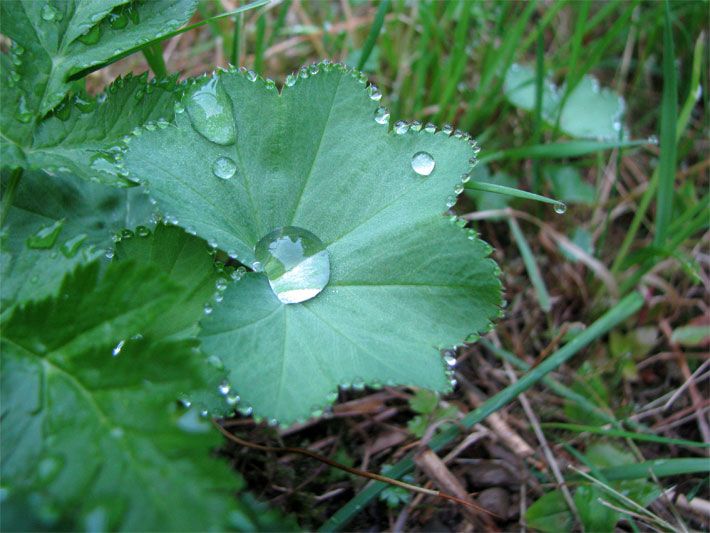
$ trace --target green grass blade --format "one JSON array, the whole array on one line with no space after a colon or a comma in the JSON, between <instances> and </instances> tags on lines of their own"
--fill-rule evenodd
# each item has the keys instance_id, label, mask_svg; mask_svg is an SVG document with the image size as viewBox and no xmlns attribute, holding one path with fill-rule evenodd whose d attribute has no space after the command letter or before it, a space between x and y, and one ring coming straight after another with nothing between
<instances>
[{"instance_id":1,"label":"green grass blade","mask_svg":"<svg viewBox=\"0 0 710 533\"><path fill-rule=\"evenodd\" d=\"M389 6L389 0L382 0L377 11L365 43L363 46L357 67L358 71L362 69L366 63L373 49L384 22L385 16Z\"/></svg>"},{"instance_id":2,"label":"green grass blade","mask_svg":"<svg viewBox=\"0 0 710 533\"><path fill-rule=\"evenodd\" d=\"M149 66L153 72L156 78L164 78L168 75L162 52L162 48L159 43L157 43L142 50L144 56Z\"/></svg>"},{"instance_id":3,"label":"green grass blade","mask_svg":"<svg viewBox=\"0 0 710 533\"><path fill-rule=\"evenodd\" d=\"M710 458L670 458L668 459L659 459L602 469L600 471L608 481L615 481L639 479L650 477L649 471L658 478L686 474L703 474L710 473Z\"/></svg>"},{"instance_id":4,"label":"green grass blade","mask_svg":"<svg viewBox=\"0 0 710 533\"><path fill-rule=\"evenodd\" d=\"M540 307L547 312L551 310L551 303L549 293L542 277L533 253L530 248L523 234L517 221L514 217L508 217L508 223L512 234L520 252L530 280L533 285Z\"/></svg>"},{"instance_id":5,"label":"green grass blade","mask_svg":"<svg viewBox=\"0 0 710 533\"><path fill-rule=\"evenodd\" d=\"M125 57L166 40L191 30L211 23L216 20L233 16L262 6L268 4L270 0L255 0L255 1L240 7L232 11L218 15L178 29L155 39L128 49L99 64L93 65L77 72L71 75L68 79L70 81L80 79L94 71L99 70Z\"/></svg>"},{"instance_id":6,"label":"green grass blade","mask_svg":"<svg viewBox=\"0 0 710 533\"><path fill-rule=\"evenodd\" d=\"M241 56L241 44L243 29L243 17L241 14L237 14L234 18L234 25L231 44L230 63L235 66L239 65Z\"/></svg>"},{"instance_id":7,"label":"green grass blade","mask_svg":"<svg viewBox=\"0 0 710 533\"><path fill-rule=\"evenodd\" d=\"M695 106L700 94L700 78L702 67L702 60L704 53L704 36L700 35L696 42L694 50L692 74L688 94L675 126L675 143L679 141L687 127L692 110ZM648 186L641 199L628 230L611 268L611 273L618 273L622 266L636 237L639 228L658 186L659 174L658 166L654 171Z\"/></svg>"},{"instance_id":8,"label":"green grass blade","mask_svg":"<svg viewBox=\"0 0 710 533\"><path fill-rule=\"evenodd\" d=\"M665 0L664 46L663 59L663 86L661 116L661 150L659 166L659 183L654 241L654 245L663 245L666 239L668 227L671 220L673 204L677 146L675 140L675 126L677 119L677 89L674 45L672 31L670 4Z\"/></svg>"},{"instance_id":9,"label":"green grass blade","mask_svg":"<svg viewBox=\"0 0 710 533\"><path fill-rule=\"evenodd\" d=\"M256 25L255 50L254 51L254 70L259 74L263 74L263 63L265 48L266 15L262 14L257 20Z\"/></svg>"},{"instance_id":10,"label":"green grass blade","mask_svg":"<svg viewBox=\"0 0 710 533\"><path fill-rule=\"evenodd\" d=\"M549 159L577 157L617 148L621 149L641 146L649 144L649 140L604 141L582 140L533 145L488 153L484 153L480 158L480 162L485 163L500 160L537 159Z\"/></svg>"},{"instance_id":11,"label":"green grass blade","mask_svg":"<svg viewBox=\"0 0 710 533\"><path fill-rule=\"evenodd\" d=\"M541 426L545 428L556 429L561 429L576 432L583 432L608 436L613 437L628 438L633 440L651 442L662 444L675 445L704 448L710 447L710 443L706 443L682 439L677 439L664 437L652 434L648 434L586 425L566 423L542 423Z\"/></svg>"},{"instance_id":12,"label":"green grass blade","mask_svg":"<svg viewBox=\"0 0 710 533\"><path fill-rule=\"evenodd\" d=\"M468 189L494 193L506 195L523 199L532 200L553 205L558 213L563 213L566 209L566 205L562 202L537 194L501 185L491 183L475 181L470 181L464 186Z\"/></svg>"},{"instance_id":13,"label":"green grass blade","mask_svg":"<svg viewBox=\"0 0 710 533\"><path fill-rule=\"evenodd\" d=\"M549 373L567 361L585 347L637 312L643 304L643 298L640 293L634 292L627 296L615 305L606 313L567 344L552 354L539 365L523 376L515 383L490 398L462 419L461 426L469 429L512 401L519 395L538 383ZM323 524L319 531L339 531L387 486L376 481L365 488ZM447 445L457 437L460 429L457 425L437 436L430 442L430 447L436 451ZM388 476L398 478L411 471L415 467L411 455L396 463L388 472Z\"/></svg>"}]
</instances>

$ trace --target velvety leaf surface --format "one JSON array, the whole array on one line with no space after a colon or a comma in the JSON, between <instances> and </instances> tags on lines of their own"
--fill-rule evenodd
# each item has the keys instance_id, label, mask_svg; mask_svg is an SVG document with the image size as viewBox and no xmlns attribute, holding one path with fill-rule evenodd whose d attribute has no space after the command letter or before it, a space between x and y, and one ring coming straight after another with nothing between
<instances>
[{"instance_id":1,"label":"velvety leaf surface","mask_svg":"<svg viewBox=\"0 0 710 533\"><path fill-rule=\"evenodd\" d=\"M333 401L338 386L393 383L449 390L449 377L438 350L463 341L469 335L487 329L500 304L500 285L488 246L441 215L469 170L473 150L466 141L443 132L389 131L387 125L375 120L378 104L370 98L358 75L330 65L309 76L307 71L279 94L273 85L247 73L222 72L213 79L200 79L183 101L188 110L175 116L175 125L156 132L146 131L130 141L124 160L130 175L145 185L169 218L248 265L254 264L256 242L276 228L293 225L313 233L328 249L331 281L317 297L299 304L285 304L275 296L264 273L250 273L224 291L224 301L202 322L202 350L223 360L234 388L257 415L287 423L306 417ZM217 120L206 121L191 110L191 95L209 90L221 110ZM413 170L413 155L425 151L436 163L428 177ZM225 178L219 158L230 158L235 171Z\"/></svg>"},{"instance_id":2,"label":"velvety leaf surface","mask_svg":"<svg viewBox=\"0 0 710 533\"><path fill-rule=\"evenodd\" d=\"M179 298L178 287L151 267L124 261L110 265L102 276L97 262L78 269L63 282L59 296L23 306L4 322L2 329L2 475L6 493L29 493L27 507L48 528L65 515L71 518L71 529L172 530L223 529L237 510L231 494L240 485L229 471L208 453L221 439L195 410L179 411L174 398L199 383L193 341L157 341L139 336L147 325L156 322Z\"/></svg>"}]
</instances>

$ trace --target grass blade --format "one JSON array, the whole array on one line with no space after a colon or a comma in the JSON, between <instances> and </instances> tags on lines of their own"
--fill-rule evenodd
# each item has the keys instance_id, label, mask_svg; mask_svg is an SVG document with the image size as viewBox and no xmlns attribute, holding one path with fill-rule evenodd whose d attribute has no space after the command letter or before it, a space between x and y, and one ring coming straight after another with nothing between
<instances>
[{"instance_id":1,"label":"grass blade","mask_svg":"<svg viewBox=\"0 0 710 533\"><path fill-rule=\"evenodd\" d=\"M553 205L558 213L563 213L566 209L566 205L562 202L540 195L510 187L491 183L475 181L470 181L464 186L469 189L506 195L519 198L536 201Z\"/></svg>"},{"instance_id":2,"label":"grass blade","mask_svg":"<svg viewBox=\"0 0 710 533\"><path fill-rule=\"evenodd\" d=\"M577 157L611 149L636 147L649 144L649 140L604 141L579 140L575 141L534 145L493 152L482 155L479 159L480 163L485 163L504 159L508 160L529 159L548 159Z\"/></svg>"},{"instance_id":3,"label":"grass blade","mask_svg":"<svg viewBox=\"0 0 710 533\"><path fill-rule=\"evenodd\" d=\"M651 473L658 478L685 474L705 474L710 473L710 458L670 458L668 459L660 459L605 468L600 470L604 477L610 481L615 481L641 479L649 477Z\"/></svg>"},{"instance_id":4,"label":"grass blade","mask_svg":"<svg viewBox=\"0 0 710 533\"><path fill-rule=\"evenodd\" d=\"M547 312L551 309L551 304L550 297L534 256L524 236L516 219L511 216L508 220L509 227L520 252L531 282L535 290L537 298L541 308Z\"/></svg>"},{"instance_id":5,"label":"grass blade","mask_svg":"<svg viewBox=\"0 0 710 533\"><path fill-rule=\"evenodd\" d=\"M678 143L688 124L692 110L700 97L700 79L704 49L705 38L702 34L697 40L694 49L692 73L688 94L675 126L675 142ZM627 233L611 268L611 273L618 273L635 239L639 228L658 186L659 174L658 166L654 171L652 177L635 213Z\"/></svg>"},{"instance_id":6,"label":"grass blade","mask_svg":"<svg viewBox=\"0 0 710 533\"><path fill-rule=\"evenodd\" d=\"M651 442L662 444L675 445L704 448L710 447L710 443L706 443L682 439L677 439L664 437L652 434L648 434L586 425L566 423L542 423L541 426L545 428L556 429L561 429L576 432L580 432L596 434L612 437L628 438L633 440Z\"/></svg>"},{"instance_id":7,"label":"grass blade","mask_svg":"<svg viewBox=\"0 0 710 533\"><path fill-rule=\"evenodd\" d=\"M147 47L142 50L144 56L149 66L153 72L156 78L164 78L168 76L167 69L163 56L162 48L158 42L157 44Z\"/></svg>"},{"instance_id":8,"label":"grass blade","mask_svg":"<svg viewBox=\"0 0 710 533\"><path fill-rule=\"evenodd\" d=\"M656 226L654 238L654 245L662 245L665 241L669 224L672 216L677 148L675 137L677 114L677 90L674 48L670 6L669 1L665 0L664 48L663 59L663 77L664 77L661 114L661 150L659 166L659 186L657 198Z\"/></svg>"},{"instance_id":9,"label":"grass blade","mask_svg":"<svg viewBox=\"0 0 710 533\"><path fill-rule=\"evenodd\" d=\"M365 44L363 45L357 67L358 70L362 70L368 59L373 49L384 22L385 16L389 6L389 0L382 0L378 8L367 38Z\"/></svg>"},{"instance_id":10,"label":"grass blade","mask_svg":"<svg viewBox=\"0 0 710 533\"><path fill-rule=\"evenodd\" d=\"M490 398L462 419L461 425L467 429L484 420L491 414L499 410L527 390L542 380L549 373L567 361L585 347L637 312L643 304L643 297L638 292L633 292L615 305L588 328L560 349L552 354L539 365L523 376L516 382ZM370 484L358 494L323 524L319 531L339 531L375 497L387 486L380 482ZM436 436L430 443L430 448L436 451L447 445L458 436L460 429L457 425ZM414 464L411 455L396 463L387 473L389 477L398 478L413 470Z\"/></svg>"}]
</instances>

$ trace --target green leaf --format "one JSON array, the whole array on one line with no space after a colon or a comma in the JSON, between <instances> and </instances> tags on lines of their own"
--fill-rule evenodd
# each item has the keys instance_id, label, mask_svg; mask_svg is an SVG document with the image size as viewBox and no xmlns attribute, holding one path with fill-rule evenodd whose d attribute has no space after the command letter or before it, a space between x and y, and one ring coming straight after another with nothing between
<instances>
[{"instance_id":1,"label":"green leaf","mask_svg":"<svg viewBox=\"0 0 710 533\"><path fill-rule=\"evenodd\" d=\"M596 190L594 186L582 180L579 170L575 167L571 166L545 166L543 170L546 176L552 184L555 198L564 202L592 205L596 202Z\"/></svg>"},{"instance_id":2,"label":"green leaf","mask_svg":"<svg viewBox=\"0 0 710 533\"><path fill-rule=\"evenodd\" d=\"M221 291L226 288L229 276L225 271L220 275L204 241L188 234L180 228L159 224L152 233L144 226L137 227L135 232L126 233L124 237L116 243L116 260L134 260L142 264L151 264L170 277L180 288L178 302L163 313L160 319L145 329L144 334L154 338L186 339L196 337L198 330L198 322L214 304L213 299L222 300ZM223 395L221 383L227 375L221 361L212 359L209 364L202 364L199 368L205 387L185 391L184 398L215 415L226 416L232 414L238 397L231 390Z\"/></svg>"},{"instance_id":3,"label":"green leaf","mask_svg":"<svg viewBox=\"0 0 710 533\"><path fill-rule=\"evenodd\" d=\"M438 395L431 391L424 389L416 391L415 395L409 399L409 405L414 412L421 414L430 414L434 412L438 406L439 400Z\"/></svg>"},{"instance_id":4,"label":"green leaf","mask_svg":"<svg viewBox=\"0 0 710 533\"><path fill-rule=\"evenodd\" d=\"M130 74L123 78L119 78L102 94L95 98L88 97L81 93L74 96L68 96L56 110L37 124L28 139L14 147L22 151L21 167L46 170L50 174L71 175L84 179L124 187L132 184L125 177L125 172L114 163L123 138L141 126L149 128L165 127L172 118L174 113L176 86L173 79L147 82L147 73L135 78Z\"/></svg>"},{"instance_id":5,"label":"green leaf","mask_svg":"<svg viewBox=\"0 0 710 533\"><path fill-rule=\"evenodd\" d=\"M571 531L574 521L573 517L560 490L555 490L545 494L534 502L526 511L525 518L528 527L544 532L551 533L557 533Z\"/></svg>"},{"instance_id":6,"label":"green leaf","mask_svg":"<svg viewBox=\"0 0 710 533\"><path fill-rule=\"evenodd\" d=\"M615 140L619 139L625 107L623 98L608 88L601 88L597 79L591 76L584 76L580 81L564 99L559 97L564 88L559 89L548 79L544 80L543 91L543 117L551 126L555 126L559 114L559 129L573 137ZM513 64L506 73L504 88L506 98L513 104L528 111L533 111L535 107L535 69L528 66ZM564 105L560 111L560 104Z\"/></svg>"},{"instance_id":7,"label":"green leaf","mask_svg":"<svg viewBox=\"0 0 710 533\"><path fill-rule=\"evenodd\" d=\"M503 89L506 97L512 104L528 111L533 111L535 108L536 90L535 81L536 74L534 68L524 65L513 63L507 71L505 76ZM557 109L559 105L560 96L556 87L549 79L543 80L542 93L542 116L546 121L551 122L555 120Z\"/></svg>"},{"instance_id":8,"label":"green leaf","mask_svg":"<svg viewBox=\"0 0 710 533\"><path fill-rule=\"evenodd\" d=\"M30 508L50 528L56 520L70 520L72 529L170 530L223 528L234 508L231 495L240 483L207 452L221 440L195 410L181 412L174 399L182 392L198 386L194 341L161 342L139 336L145 326L157 321L178 299L178 288L153 268L126 261L110 265L102 276L97 262L78 269L64 280L59 296L21 307L2 326L2 480L8 493L31 493Z\"/></svg>"},{"instance_id":9,"label":"green leaf","mask_svg":"<svg viewBox=\"0 0 710 533\"><path fill-rule=\"evenodd\" d=\"M236 390L257 415L287 423L306 418L334 399L338 385L404 384L444 391L451 387L439 350L462 341L472 333L485 331L500 307L500 287L495 263L487 257L491 248L441 215L475 152L465 140L442 133L419 132L393 133L375 120L377 105L354 74L340 66L321 65L319 74L290 79L282 94L259 78L233 71L198 81L185 98L188 112L177 114L175 127L145 133L131 141L124 161L131 175L145 184L160 207L175 221L250 266L255 262L254 247L260 239L280 226L295 226L308 230L325 244L330 264L330 282L317 297L299 304L285 304L276 297L264 273L250 273L224 291L224 301L203 321L201 337L205 354L222 358ZM428 177L413 171L412 157L423 150L433 158L436 167ZM206 118L203 98L209 98L213 119Z\"/></svg>"},{"instance_id":10,"label":"green leaf","mask_svg":"<svg viewBox=\"0 0 710 533\"><path fill-rule=\"evenodd\" d=\"M208 254L207 245L203 240L188 234L180 228L159 224L153 232L143 226L128 234L116 243L116 260L131 259L143 264L151 264L170 277L171 281L180 286L180 297L177 304L167 311L160 320L146 330L145 334L158 338L187 338L197 335L197 324L204 314L206 305L210 304L216 295L226 288L228 274L220 275L214 265L213 257Z\"/></svg>"},{"instance_id":11,"label":"green leaf","mask_svg":"<svg viewBox=\"0 0 710 533\"><path fill-rule=\"evenodd\" d=\"M122 139L140 126L151 128L166 127L174 112L176 86L173 79L165 79L158 82L154 79L148 84L146 73L136 78L130 75L120 78L110 85L105 93L93 99L79 95L64 101L60 117L58 111L41 122L34 135L31 146L26 149L26 165L31 168L40 168L55 173L68 173L83 179L121 186L132 184L125 177L125 172L114 164Z\"/></svg>"},{"instance_id":12,"label":"green leaf","mask_svg":"<svg viewBox=\"0 0 710 533\"><path fill-rule=\"evenodd\" d=\"M671 341L686 346L700 346L708 344L710 341L710 325L686 325L675 329L672 334Z\"/></svg>"},{"instance_id":13,"label":"green leaf","mask_svg":"<svg viewBox=\"0 0 710 533\"><path fill-rule=\"evenodd\" d=\"M104 254L112 245L112 235L124 228L147 223L151 216L152 206L139 188L115 189L65 176L49 178L42 172L30 171L24 173L6 220L0 242L0 272L3 281L0 296L4 315L17 303L40 299L57 294L64 275L76 266ZM57 232L42 248L30 247L28 241L52 228Z\"/></svg>"},{"instance_id":14,"label":"green leaf","mask_svg":"<svg viewBox=\"0 0 710 533\"><path fill-rule=\"evenodd\" d=\"M576 490L574 496L574 502L580 517L583 523L585 531L604 533L613 531L616 524L621 517L620 513L600 503L598 498L604 498L606 495L602 490L595 486L587 485L581 485Z\"/></svg>"},{"instance_id":15,"label":"green leaf","mask_svg":"<svg viewBox=\"0 0 710 533\"><path fill-rule=\"evenodd\" d=\"M166 0L146 2L129 2L125 0L49 0L45 2L35 1L5 0L0 5L0 31L22 49L12 68L3 73L3 92L10 92L11 109L20 109L20 101L29 115L23 122L33 122L47 113L60 103L69 89L67 77L83 68L102 63L143 42L169 33L189 20L196 8L196 0ZM13 134L12 122L6 119L2 123L3 138L16 142L23 138ZM3 108L8 102L3 99Z\"/></svg>"}]
</instances>

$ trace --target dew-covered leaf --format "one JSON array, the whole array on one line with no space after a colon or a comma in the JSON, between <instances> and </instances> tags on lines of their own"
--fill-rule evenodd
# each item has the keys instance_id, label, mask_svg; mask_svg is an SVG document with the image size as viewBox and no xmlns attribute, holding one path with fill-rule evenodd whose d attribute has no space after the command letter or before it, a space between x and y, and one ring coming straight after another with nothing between
<instances>
[{"instance_id":1,"label":"dew-covered leaf","mask_svg":"<svg viewBox=\"0 0 710 533\"><path fill-rule=\"evenodd\" d=\"M281 95L272 84L249 73L227 72L199 80L185 93L185 112L175 115L175 125L159 131L146 131L130 141L124 163L131 176L147 186L168 220L182 225L255 270L226 288L224 299L202 323L202 349L207 355L223 359L233 387L255 414L287 424L316 413L335 399L338 385L406 384L444 391L450 389L449 376L439 351L487 328L500 309L500 284L489 246L441 215L454 201L475 152L463 136L450 136L450 132L416 131L400 124L388 132L386 114L378 109L379 94L366 89L357 75L338 66L322 65L289 80ZM327 286L319 292L327 268Z\"/></svg>"},{"instance_id":2,"label":"dew-covered leaf","mask_svg":"<svg viewBox=\"0 0 710 533\"><path fill-rule=\"evenodd\" d=\"M622 97L610 89L600 87L598 79L587 75L582 78L563 101L564 87L557 88L548 77L543 81L543 118L551 126L559 126L560 130L573 137L618 140L620 136L625 137L625 133L621 133L623 116L625 111L625 103ZM514 64L507 71L504 82L504 93L509 102L529 112L535 110L535 69L529 66ZM561 112L559 106L564 103Z\"/></svg>"},{"instance_id":3,"label":"dew-covered leaf","mask_svg":"<svg viewBox=\"0 0 710 533\"><path fill-rule=\"evenodd\" d=\"M65 279L59 295L18 308L2 325L2 458L3 490L8 494L29 494L24 503L45 528L58 527L57 521L74 530L204 530L224 528L233 512L239 513L232 495L240 483L223 464L210 457L209 450L220 442L219 436L195 409L178 408L175 398L199 384L194 341L159 341L139 335L179 300L179 288L154 268L124 261L110 265L102 275L97 262L79 268Z\"/></svg>"},{"instance_id":4,"label":"dew-covered leaf","mask_svg":"<svg viewBox=\"0 0 710 533\"><path fill-rule=\"evenodd\" d=\"M57 293L64 275L75 267L111 250L112 236L124 228L148 223L153 208L139 188L117 189L64 176L50 177L40 171L28 171L23 174L3 228L0 243L0 273L3 282L0 291L3 315L18 303L41 299ZM3 194L7 176L3 175Z\"/></svg>"},{"instance_id":5,"label":"dew-covered leaf","mask_svg":"<svg viewBox=\"0 0 710 533\"><path fill-rule=\"evenodd\" d=\"M152 233L146 226L140 226L127 233L116 243L114 261L134 260L142 264L154 265L180 287L178 302L162 314L161 318L146 329L144 334L156 338L182 339L195 337L198 332L198 323L205 313L210 312L216 302L220 301L230 275L228 270L217 271L212 256L207 253L207 246L203 240L188 234L181 228L159 224ZM206 363L199 365L198 370L202 374L204 387L183 392L185 399L201 408L207 408L213 415L227 415L232 413L236 404L235 392L226 389L223 383L227 373L220 360L214 358Z\"/></svg>"},{"instance_id":6,"label":"dew-covered leaf","mask_svg":"<svg viewBox=\"0 0 710 533\"><path fill-rule=\"evenodd\" d=\"M140 44L169 33L188 21L197 7L197 0L164 0L145 2L122 0L40 0L36 1L4 0L0 5L0 31L16 44L13 67L3 74L3 89L9 89L14 100L12 108L30 114L20 122L33 122L59 104L68 90L67 77L84 68L102 63ZM3 128L3 135L12 131Z\"/></svg>"},{"instance_id":7,"label":"dew-covered leaf","mask_svg":"<svg viewBox=\"0 0 710 533\"><path fill-rule=\"evenodd\" d=\"M67 97L55 111L36 124L29 137L15 148L22 151L22 162L20 166L33 169L42 169L55 174L71 175L87 180L122 186L130 185L122 170L115 165L116 152L120 149L122 138L141 126L146 125L150 128L166 127L174 112L176 86L173 79L147 82L146 74L138 77L128 76L117 80L102 94L95 98L86 96L82 93ZM3 162L3 166L13 166L11 161Z\"/></svg>"}]
</instances>

